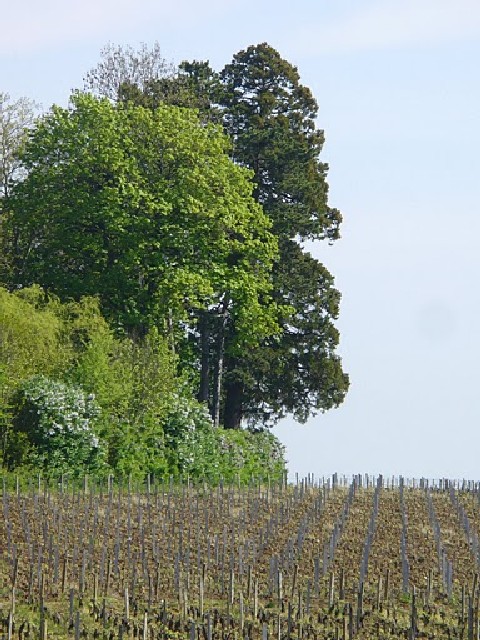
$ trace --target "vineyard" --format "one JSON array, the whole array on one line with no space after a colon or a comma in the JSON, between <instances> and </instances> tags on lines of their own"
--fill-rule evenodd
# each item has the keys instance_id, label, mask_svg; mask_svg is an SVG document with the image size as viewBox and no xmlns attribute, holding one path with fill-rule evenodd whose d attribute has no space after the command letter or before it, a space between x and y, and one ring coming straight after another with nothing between
<instances>
[{"instance_id":1,"label":"vineyard","mask_svg":"<svg viewBox=\"0 0 480 640\"><path fill-rule=\"evenodd\" d=\"M476 483L356 476L352 480L335 476L319 481L311 477L293 484L253 482L248 486L153 482L141 486L87 483L77 489L65 483L51 487L39 477L25 488L10 478L3 481L0 532L0 637L7 639L64 638L102 640L183 638L196 639L289 639L458 638L479 639L480 485Z\"/></svg>"}]
</instances>

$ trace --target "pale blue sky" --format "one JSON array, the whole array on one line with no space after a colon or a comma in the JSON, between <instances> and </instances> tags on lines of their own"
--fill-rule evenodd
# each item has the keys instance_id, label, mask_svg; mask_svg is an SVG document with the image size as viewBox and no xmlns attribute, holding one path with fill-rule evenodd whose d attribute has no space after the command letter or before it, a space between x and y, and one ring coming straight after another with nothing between
<instances>
[{"instance_id":1,"label":"pale blue sky","mask_svg":"<svg viewBox=\"0 0 480 640\"><path fill-rule=\"evenodd\" d=\"M176 0L82 0L20 0L2 8L2 37L0 41L0 89L16 97L24 95L41 102L45 108L56 102L65 105L70 89L81 86L84 74L99 60L99 50L108 42L134 45L158 41L167 60L208 59L219 69L240 49L266 40L299 68L303 82L312 89L320 105L319 124L327 133L323 159L329 163L330 202L344 213L343 238L333 247L320 244L311 249L332 271L343 296L339 325L345 369L351 374L351 390L343 406L300 426L287 419L275 430L287 447L291 473L326 475L334 471L480 478L480 408L477 389L480 348L479 316L480 150L480 2L473 0L304 0L293 2L266 0Z\"/></svg>"}]
</instances>

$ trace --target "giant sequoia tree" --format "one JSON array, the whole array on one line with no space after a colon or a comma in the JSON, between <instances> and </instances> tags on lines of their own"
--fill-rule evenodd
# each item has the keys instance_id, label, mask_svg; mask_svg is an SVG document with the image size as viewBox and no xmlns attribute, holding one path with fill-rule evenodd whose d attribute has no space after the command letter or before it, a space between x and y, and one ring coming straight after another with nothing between
<instances>
[{"instance_id":1,"label":"giant sequoia tree","mask_svg":"<svg viewBox=\"0 0 480 640\"><path fill-rule=\"evenodd\" d=\"M314 411L328 409L341 403L348 388L348 377L343 373L340 359L335 352L338 341L338 333L331 322L338 314L339 293L333 288L333 279L325 267L302 249L298 241L326 239L331 241L337 238L342 215L328 205L327 166L319 160L324 138L315 125L318 107L309 89L301 85L297 70L266 43L239 52L220 74L225 128L232 140L235 161L254 169L255 197L273 222L273 229L279 239L280 255L274 267L274 293L277 303L290 305L293 309L282 321L282 333L279 339L267 339L257 348L240 357L232 357L227 365L224 411L225 426L237 427L243 417L255 423L274 421L289 412L302 422Z\"/></svg>"}]
</instances>

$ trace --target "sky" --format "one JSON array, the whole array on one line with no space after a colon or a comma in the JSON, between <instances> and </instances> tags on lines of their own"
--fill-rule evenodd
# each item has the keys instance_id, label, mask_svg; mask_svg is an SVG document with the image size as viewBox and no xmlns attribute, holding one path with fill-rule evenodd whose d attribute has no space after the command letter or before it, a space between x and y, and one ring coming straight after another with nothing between
<instances>
[{"instance_id":1,"label":"sky","mask_svg":"<svg viewBox=\"0 0 480 640\"><path fill-rule=\"evenodd\" d=\"M442 477L480 479L480 405L478 397L480 350L480 253L478 249L480 232L480 84L477 77L480 58L480 2L473 0L253 0L227 0L84 0L75 3L62 0L20 0L2 7L2 36L0 40L0 89L15 98L26 96L49 108L53 102L66 106L70 90L81 87L83 77L100 59L100 49L108 43L136 46L159 42L165 59L177 63L185 59L209 60L216 70L231 61L233 54L253 43L268 42L299 69L302 82L311 88L319 104L318 126L325 131L326 140L321 159L329 164L330 205L342 210L342 238L332 246L320 242L308 248L334 275L343 300L337 325L341 334L340 352L352 386L342 406L299 425L287 417L274 430L286 447L290 476L366 473L436 478Z\"/></svg>"}]
</instances>

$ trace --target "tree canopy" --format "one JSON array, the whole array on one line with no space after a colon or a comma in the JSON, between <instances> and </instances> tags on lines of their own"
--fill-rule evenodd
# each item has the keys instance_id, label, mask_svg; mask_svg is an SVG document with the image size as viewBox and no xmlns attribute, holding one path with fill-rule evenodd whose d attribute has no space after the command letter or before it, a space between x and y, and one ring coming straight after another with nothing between
<instances>
[{"instance_id":1,"label":"tree canopy","mask_svg":"<svg viewBox=\"0 0 480 640\"><path fill-rule=\"evenodd\" d=\"M342 218L340 212L328 204L327 166L320 158L325 134L316 127L318 106L310 90L301 84L297 69L268 44L264 43L239 51L218 75L210 70L210 82L202 85L210 87L211 108L221 113L225 130L232 142L232 156L235 162L254 170L254 196L271 220L279 245L279 256L273 267L273 294L278 306L291 309L281 320L282 332L273 338L268 337L256 347L241 355L227 356L224 395L224 424L237 428L243 418L254 424L274 422L289 412L302 422L316 411L323 411L339 405L344 399L349 383L336 350L339 336L333 322L338 316L340 294L334 287L334 279L325 267L302 248L302 240L337 240ZM200 63L183 63L181 72L194 79L200 70L206 72ZM230 340L235 340L235 329L226 340ZM191 82L191 88L195 91L199 83Z\"/></svg>"},{"instance_id":2,"label":"tree canopy","mask_svg":"<svg viewBox=\"0 0 480 640\"><path fill-rule=\"evenodd\" d=\"M86 75L84 91L73 94L69 109L55 107L35 125L18 155L21 179L9 181L8 212L2 220L2 237L6 251L0 281L12 289L37 283L64 299L97 295L103 312L115 330L139 341L154 328L166 336L178 359L179 368L197 388L197 398L208 405L215 424L237 429L244 420L253 426L269 425L290 413L302 422L315 413L340 405L350 385L337 352L339 335L334 323L338 315L340 295L327 268L304 249L304 241L335 241L339 236L342 214L328 203L327 164L320 159L325 134L317 126L318 105L310 90L301 83L298 70L265 42L238 52L219 73L204 61L184 61L177 69L163 60L157 43L152 49L107 46L98 65Z\"/></svg>"},{"instance_id":3,"label":"tree canopy","mask_svg":"<svg viewBox=\"0 0 480 640\"><path fill-rule=\"evenodd\" d=\"M146 326L157 325L173 314L174 321L185 321L193 311L228 299L232 301L232 310L247 342L254 326L259 335L276 327L269 310L260 300L269 300L271 264L277 253L277 239L269 232L271 222L251 196L252 188L249 172L228 159L228 141L216 126L202 126L194 112L163 104L153 111L130 105L113 105L107 100L76 93L69 109L55 107L34 128L22 155L22 165L28 176L17 184L11 199L11 226L17 237L14 258L16 269L12 285L38 282L62 298L99 295L103 310L116 326L142 332Z\"/></svg>"},{"instance_id":4,"label":"tree canopy","mask_svg":"<svg viewBox=\"0 0 480 640\"><path fill-rule=\"evenodd\" d=\"M224 126L233 143L233 156L236 161L253 169L256 186L256 197L273 221L275 233L282 237L308 239L336 239L341 218L339 211L329 207L327 201L328 187L326 181L327 165L319 160L324 140L324 132L316 128L318 106L310 90L301 84L297 69L281 57L275 49L264 42L235 54L231 63L225 66L220 75L222 87L221 102L224 109Z\"/></svg>"}]
</instances>

